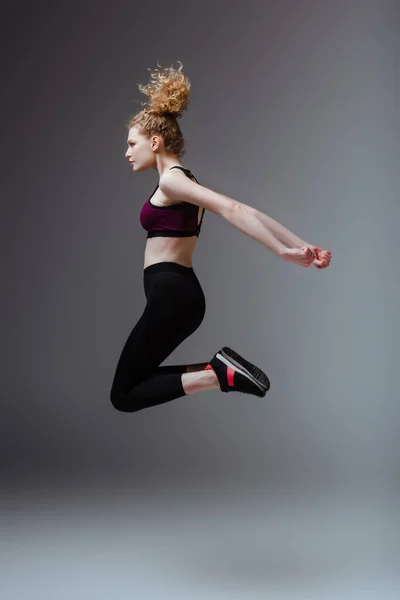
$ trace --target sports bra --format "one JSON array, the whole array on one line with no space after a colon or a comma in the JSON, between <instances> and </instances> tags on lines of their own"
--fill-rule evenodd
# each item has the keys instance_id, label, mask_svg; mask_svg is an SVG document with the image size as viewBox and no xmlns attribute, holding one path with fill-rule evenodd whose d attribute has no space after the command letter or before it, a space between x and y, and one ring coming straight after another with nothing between
<instances>
[{"instance_id":1,"label":"sports bra","mask_svg":"<svg viewBox=\"0 0 400 600\"><path fill-rule=\"evenodd\" d=\"M147 232L147 238L158 237L184 237L199 236L200 231L204 215L205 209L201 207L202 213L200 223L198 223L199 208L197 205L190 203L184 201L167 206L156 206L151 203L151 198L159 187L158 183L150 197L143 206L140 213L140 221L141 225ZM179 166L175 166L171 168L177 168L183 171L187 177L198 182L194 176L189 170Z\"/></svg>"}]
</instances>

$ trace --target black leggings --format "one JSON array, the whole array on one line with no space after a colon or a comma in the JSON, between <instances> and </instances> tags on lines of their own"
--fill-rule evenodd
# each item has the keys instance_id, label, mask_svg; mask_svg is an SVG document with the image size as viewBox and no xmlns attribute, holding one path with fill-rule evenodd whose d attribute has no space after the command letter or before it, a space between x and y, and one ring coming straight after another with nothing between
<instances>
[{"instance_id":1,"label":"black leggings","mask_svg":"<svg viewBox=\"0 0 400 600\"><path fill-rule=\"evenodd\" d=\"M133 412L161 404L186 395L182 385L181 376L187 370L185 365L159 366L171 353L178 346L198 328L204 319L206 304L204 293L197 277L192 267L186 267L174 262L161 262L149 266L143 270L144 289L147 302L143 314L131 332L124 346L115 372L110 395L112 404L118 411Z\"/></svg>"}]
</instances>

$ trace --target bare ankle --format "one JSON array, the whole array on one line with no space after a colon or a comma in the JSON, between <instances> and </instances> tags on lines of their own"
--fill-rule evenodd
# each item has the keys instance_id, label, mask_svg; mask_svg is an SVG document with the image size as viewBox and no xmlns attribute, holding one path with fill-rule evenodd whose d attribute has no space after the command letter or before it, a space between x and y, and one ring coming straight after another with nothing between
<instances>
[{"instance_id":1,"label":"bare ankle","mask_svg":"<svg viewBox=\"0 0 400 600\"><path fill-rule=\"evenodd\" d=\"M197 371L185 373L182 374L182 385L185 392L187 394L214 389L218 389L220 388L217 376L213 370L201 371Z\"/></svg>"}]
</instances>

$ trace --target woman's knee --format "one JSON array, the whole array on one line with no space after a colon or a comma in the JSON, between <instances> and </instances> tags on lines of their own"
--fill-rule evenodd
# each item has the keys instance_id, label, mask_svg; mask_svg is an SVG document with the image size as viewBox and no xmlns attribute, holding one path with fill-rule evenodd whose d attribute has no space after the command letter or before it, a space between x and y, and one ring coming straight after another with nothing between
<instances>
[{"instance_id":1,"label":"woman's knee","mask_svg":"<svg viewBox=\"0 0 400 600\"><path fill-rule=\"evenodd\" d=\"M112 390L111 389L110 395L110 399L111 403L114 408L115 409L119 411L123 411L123 398L118 395Z\"/></svg>"},{"instance_id":2,"label":"woman's knee","mask_svg":"<svg viewBox=\"0 0 400 600\"><path fill-rule=\"evenodd\" d=\"M141 408L135 404L135 400L130 393L129 402L125 395L121 395L116 393L115 391L111 390L110 395L110 400L112 405L117 411L122 412L137 412Z\"/></svg>"}]
</instances>

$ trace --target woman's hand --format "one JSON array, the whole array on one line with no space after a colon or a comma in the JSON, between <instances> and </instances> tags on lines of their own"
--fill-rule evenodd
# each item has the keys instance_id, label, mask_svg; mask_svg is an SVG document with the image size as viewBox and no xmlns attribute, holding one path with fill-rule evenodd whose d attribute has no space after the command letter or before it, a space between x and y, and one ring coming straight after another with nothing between
<instances>
[{"instance_id":1,"label":"woman's hand","mask_svg":"<svg viewBox=\"0 0 400 600\"><path fill-rule=\"evenodd\" d=\"M304 267L308 267L312 265L319 269L323 269L329 266L331 259L331 252L320 248L311 244L306 243L301 247L289 248L285 248L281 257L285 260Z\"/></svg>"},{"instance_id":2,"label":"woman's hand","mask_svg":"<svg viewBox=\"0 0 400 600\"><path fill-rule=\"evenodd\" d=\"M331 259L331 252L327 250L324 250L318 247L311 244L306 244L312 251L315 254L316 258L313 263L316 268L321 269L328 267L330 263Z\"/></svg>"},{"instance_id":3,"label":"woman's hand","mask_svg":"<svg viewBox=\"0 0 400 600\"><path fill-rule=\"evenodd\" d=\"M285 260L304 267L310 267L317 258L310 246L311 245L305 245L305 246L293 248L285 248L281 256Z\"/></svg>"}]
</instances>

